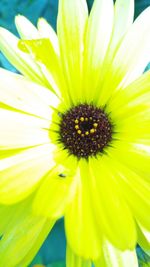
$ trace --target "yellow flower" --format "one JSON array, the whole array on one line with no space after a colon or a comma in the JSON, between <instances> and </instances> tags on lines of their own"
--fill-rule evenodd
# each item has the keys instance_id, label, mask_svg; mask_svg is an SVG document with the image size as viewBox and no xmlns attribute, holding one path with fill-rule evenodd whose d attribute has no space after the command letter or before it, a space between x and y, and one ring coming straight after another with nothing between
<instances>
[{"instance_id":1,"label":"yellow flower","mask_svg":"<svg viewBox=\"0 0 150 267\"><path fill-rule=\"evenodd\" d=\"M1 171L0 182L0 213L1 217L0 228L1 237L0 246L0 266L15 267L27 266L36 253L57 219L64 216L67 241L67 267L91 267L92 261L96 267L138 267L135 249L137 242L146 250L150 249L149 237L150 225L150 189L149 182L150 160L150 110L149 106L150 98L150 72L142 74L149 61L150 49L150 8L146 9L133 24L134 10L134 0L117 0L114 7L113 0L95 0L90 15L85 0L59 0L59 6L57 31L59 38L44 19L39 19L37 29L23 16L16 16L16 25L22 41L4 29L0 28L0 49L8 59L23 75L13 74L1 68L0 97L1 101L0 110L1 129L0 134L0 167Z\"/></svg>"}]
</instances>

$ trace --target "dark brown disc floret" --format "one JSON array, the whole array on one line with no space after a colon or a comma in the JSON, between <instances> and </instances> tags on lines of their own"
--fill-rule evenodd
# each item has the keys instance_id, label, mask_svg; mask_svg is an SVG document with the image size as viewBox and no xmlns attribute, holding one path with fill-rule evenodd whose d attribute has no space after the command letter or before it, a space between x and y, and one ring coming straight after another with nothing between
<instances>
[{"instance_id":1,"label":"dark brown disc floret","mask_svg":"<svg viewBox=\"0 0 150 267\"><path fill-rule=\"evenodd\" d=\"M102 152L104 148L108 145L112 138L112 126L108 117L103 110L93 105L83 104L79 104L81 105L76 106L69 110L64 114L62 114L60 126L60 140L63 144L65 149L68 149L70 153L80 158L87 158L90 156L94 156L98 153Z\"/></svg>"}]
</instances>

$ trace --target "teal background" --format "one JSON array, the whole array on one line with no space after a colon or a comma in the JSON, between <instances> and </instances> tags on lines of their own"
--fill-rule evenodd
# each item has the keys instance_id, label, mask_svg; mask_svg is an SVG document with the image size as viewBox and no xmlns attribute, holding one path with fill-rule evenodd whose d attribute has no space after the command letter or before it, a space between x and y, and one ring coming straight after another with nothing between
<instances>
[{"instance_id":1,"label":"teal background","mask_svg":"<svg viewBox=\"0 0 150 267\"><path fill-rule=\"evenodd\" d=\"M56 28L56 21L58 6L58 0L0 0L0 25L8 29L13 33L17 34L16 29L14 23L14 16L17 14L22 14L26 16L35 24L38 18L41 17L45 17L55 30ZM66 245L63 220L59 220L56 224L51 233L36 256L32 263L29 267L32 267L36 264L43 264L48 267L65 267L64 258L65 260L65 247ZM139 259L139 263L140 267L150 267L150 258L137 246L137 252ZM135 0L135 17L137 17L146 7L150 6L150 0ZM0 66L13 71L17 71L8 62L0 52ZM87 0L89 8L90 9L94 0Z\"/></svg>"}]
</instances>

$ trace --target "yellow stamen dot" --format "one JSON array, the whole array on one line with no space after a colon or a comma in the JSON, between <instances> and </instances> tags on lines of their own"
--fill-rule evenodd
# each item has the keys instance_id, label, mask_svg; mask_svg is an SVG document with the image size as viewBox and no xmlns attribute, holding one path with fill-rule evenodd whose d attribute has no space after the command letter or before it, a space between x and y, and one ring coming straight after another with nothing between
<instances>
[{"instance_id":1,"label":"yellow stamen dot","mask_svg":"<svg viewBox=\"0 0 150 267\"><path fill-rule=\"evenodd\" d=\"M75 125L75 129L79 129L79 126L77 125Z\"/></svg>"},{"instance_id":2,"label":"yellow stamen dot","mask_svg":"<svg viewBox=\"0 0 150 267\"><path fill-rule=\"evenodd\" d=\"M81 136L84 137L86 135L82 134Z\"/></svg>"},{"instance_id":3,"label":"yellow stamen dot","mask_svg":"<svg viewBox=\"0 0 150 267\"><path fill-rule=\"evenodd\" d=\"M90 120L92 120L92 117L90 117Z\"/></svg>"},{"instance_id":4,"label":"yellow stamen dot","mask_svg":"<svg viewBox=\"0 0 150 267\"><path fill-rule=\"evenodd\" d=\"M76 124L80 123L79 122L76 118L75 123Z\"/></svg>"},{"instance_id":5,"label":"yellow stamen dot","mask_svg":"<svg viewBox=\"0 0 150 267\"><path fill-rule=\"evenodd\" d=\"M80 120L81 121L83 122L84 121L84 117L81 117Z\"/></svg>"},{"instance_id":6,"label":"yellow stamen dot","mask_svg":"<svg viewBox=\"0 0 150 267\"><path fill-rule=\"evenodd\" d=\"M98 124L96 123L93 124L94 128L97 128Z\"/></svg>"},{"instance_id":7,"label":"yellow stamen dot","mask_svg":"<svg viewBox=\"0 0 150 267\"><path fill-rule=\"evenodd\" d=\"M94 133L95 131L96 130L92 128L90 131L90 133Z\"/></svg>"},{"instance_id":8,"label":"yellow stamen dot","mask_svg":"<svg viewBox=\"0 0 150 267\"><path fill-rule=\"evenodd\" d=\"M89 135L89 132L87 131L84 133L87 135Z\"/></svg>"},{"instance_id":9,"label":"yellow stamen dot","mask_svg":"<svg viewBox=\"0 0 150 267\"><path fill-rule=\"evenodd\" d=\"M81 130L78 130L77 133L80 134L82 133Z\"/></svg>"},{"instance_id":10,"label":"yellow stamen dot","mask_svg":"<svg viewBox=\"0 0 150 267\"><path fill-rule=\"evenodd\" d=\"M85 121L88 121L88 118L85 118Z\"/></svg>"}]
</instances>

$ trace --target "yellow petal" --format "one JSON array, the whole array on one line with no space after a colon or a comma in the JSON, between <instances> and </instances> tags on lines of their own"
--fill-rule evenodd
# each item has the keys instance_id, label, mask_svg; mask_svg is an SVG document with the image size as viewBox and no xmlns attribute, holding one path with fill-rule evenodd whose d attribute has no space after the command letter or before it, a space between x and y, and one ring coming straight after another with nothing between
<instances>
[{"instance_id":1,"label":"yellow petal","mask_svg":"<svg viewBox=\"0 0 150 267\"><path fill-rule=\"evenodd\" d=\"M130 84L125 88L120 88L117 92L113 94L109 102L106 107L106 110L109 114L111 111L113 119L116 114L116 119L118 114L122 108L127 110L128 104L130 107L130 103L132 106L132 102L137 98L149 92L150 84L150 71L147 71L136 80Z\"/></svg>"},{"instance_id":2,"label":"yellow petal","mask_svg":"<svg viewBox=\"0 0 150 267\"><path fill-rule=\"evenodd\" d=\"M83 67L83 52L84 46L83 46L85 30L87 21L88 15L87 5L85 0L60 0L59 2L58 23L57 27L60 50L62 65L64 72L68 88L68 93L71 98L72 102L75 103L79 100L82 101L83 97L81 95L81 91L83 75L82 71Z\"/></svg>"},{"instance_id":3,"label":"yellow petal","mask_svg":"<svg viewBox=\"0 0 150 267\"><path fill-rule=\"evenodd\" d=\"M101 253L101 244L102 234L97 228L97 224L95 220L95 217L93 213L93 206L91 200L90 190L90 186L88 181L90 177L88 173L88 167L86 162L82 161L80 163L80 167L77 172L76 176L74 178L77 183L77 187L74 198L68 207L66 211L65 220L65 224L67 239L69 245L74 251L78 255L86 259L94 259L99 257Z\"/></svg>"},{"instance_id":4,"label":"yellow petal","mask_svg":"<svg viewBox=\"0 0 150 267\"><path fill-rule=\"evenodd\" d=\"M75 254L69 246L67 246L66 264L66 267L91 267L91 261L89 260L85 260L81 257Z\"/></svg>"},{"instance_id":5,"label":"yellow petal","mask_svg":"<svg viewBox=\"0 0 150 267\"><path fill-rule=\"evenodd\" d=\"M48 22L43 18L40 18L38 21L37 27L41 38L49 38L49 39L53 45L53 47L57 55L59 55L60 51L59 52L58 38L55 32Z\"/></svg>"},{"instance_id":6,"label":"yellow petal","mask_svg":"<svg viewBox=\"0 0 150 267\"><path fill-rule=\"evenodd\" d=\"M99 95L99 99L98 103L103 106L105 105L113 93L121 87L125 88L129 84L140 76L143 72L149 62L150 38L150 36L146 33L149 31L150 23L149 17L150 15L150 8L147 8L135 21L132 25L127 33L124 37L121 43L111 64L107 69L107 76L104 83Z\"/></svg>"},{"instance_id":7,"label":"yellow petal","mask_svg":"<svg viewBox=\"0 0 150 267\"><path fill-rule=\"evenodd\" d=\"M85 40L84 64L84 79L83 90L87 101L91 101L95 93L96 88L99 92L100 88L97 89L98 83L100 76L102 72L104 59L106 54L112 32L113 26L114 8L113 4L113 0L95 0L89 17L88 23Z\"/></svg>"},{"instance_id":8,"label":"yellow petal","mask_svg":"<svg viewBox=\"0 0 150 267\"><path fill-rule=\"evenodd\" d=\"M137 173L145 179L149 180L150 153L149 149L143 149L146 147L138 145L135 143L130 142L114 141L113 143L113 147L109 147L109 148L107 151L107 152L114 160L115 158L117 159L123 164L129 167L132 171Z\"/></svg>"},{"instance_id":9,"label":"yellow petal","mask_svg":"<svg viewBox=\"0 0 150 267\"><path fill-rule=\"evenodd\" d=\"M114 23L113 28L113 32L109 49L108 54L109 52L109 56L107 54L107 61L109 59L110 61L114 54L114 53L118 47L118 46L124 35L130 27L132 25L134 17L134 0L125 0L127 1L121 0L116 0L115 5Z\"/></svg>"},{"instance_id":10,"label":"yellow petal","mask_svg":"<svg viewBox=\"0 0 150 267\"><path fill-rule=\"evenodd\" d=\"M74 172L72 169L71 171L70 160L69 158L65 160L65 164L67 167L60 165L54 168L47 176L43 181L40 187L37 192L33 205L33 209L36 214L44 215L44 216L52 218L53 217L57 218L62 217L67 206L74 196L74 194L76 186L76 182L73 176L76 168L74 163Z\"/></svg>"},{"instance_id":11,"label":"yellow petal","mask_svg":"<svg viewBox=\"0 0 150 267\"><path fill-rule=\"evenodd\" d=\"M43 74L43 75L45 79L45 85L46 85L53 91L57 92L58 95L59 93L58 85L59 86L63 88L65 86L61 83L63 78L61 73L60 75L59 59L58 58L59 54L58 39L52 28L48 24L44 19L40 19L38 23L38 30L26 17L19 15L15 18L16 27L22 39L27 40L29 41L22 43L22 47L20 44L19 47L23 49L23 44L25 44L24 48L25 48L24 52L28 52L28 48L32 56L33 56L33 60L39 65L39 68ZM41 37L47 37L43 40L42 42ZM41 61L42 65L38 63L40 63ZM46 41L45 39L49 39ZM61 82L58 81L61 80Z\"/></svg>"},{"instance_id":12,"label":"yellow petal","mask_svg":"<svg viewBox=\"0 0 150 267\"><path fill-rule=\"evenodd\" d=\"M31 261L37 252L44 241L44 240L50 231L53 226L54 222L53 220L48 220L42 217L34 216L31 211L32 198L30 198L16 205L10 206L0 206L0 213L1 217L0 228L1 237L0 244L0 267L7 266L7 267L18 266L27 266Z\"/></svg>"},{"instance_id":13,"label":"yellow petal","mask_svg":"<svg viewBox=\"0 0 150 267\"><path fill-rule=\"evenodd\" d=\"M0 28L0 49L1 51L6 57L10 62L13 65L23 74L31 79L36 82L40 84L45 85L45 79L41 71L37 65L31 58L30 56L22 52L18 47L18 43L19 39L11 33L5 29L4 28Z\"/></svg>"},{"instance_id":14,"label":"yellow petal","mask_svg":"<svg viewBox=\"0 0 150 267\"><path fill-rule=\"evenodd\" d=\"M95 214L95 219L100 229L107 238L117 247L122 250L127 249L133 249L136 244L136 231L134 221L130 210L127 204L124 200L120 191L120 187L118 186L114 176L111 170L111 166L108 161L107 163L107 159L103 154L103 158L99 157L98 159L89 159L90 169L90 175L89 182L91 190L92 201L93 207L93 211ZM126 234L128 231L128 235Z\"/></svg>"},{"instance_id":15,"label":"yellow petal","mask_svg":"<svg viewBox=\"0 0 150 267\"><path fill-rule=\"evenodd\" d=\"M130 101L123 104L120 108L113 111L112 118L113 119L116 121L117 121L117 126L119 121L119 124L124 124L126 127L125 123L127 122L127 123L131 121L132 120L140 121L141 117L143 118L143 122L148 115L150 119L149 111L150 93L150 92L146 92L137 97L134 98ZM130 131L130 128L129 129Z\"/></svg>"},{"instance_id":16,"label":"yellow petal","mask_svg":"<svg viewBox=\"0 0 150 267\"><path fill-rule=\"evenodd\" d=\"M43 177L54 165L53 156L52 154L54 147L50 145L44 145L34 148L28 149L17 154L13 156L5 158L6 159L1 160L0 165L1 174L0 185L0 203L9 204L17 202L23 199L33 192L38 184L38 183Z\"/></svg>"},{"instance_id":17,"label":"yellow petal","mask_svg":"<svg viewBox=\"0 0 150 267\"><path fill-rule=\"evenodd\" d=\"M149 256L150 254L150 231L149 231L143 227L139 222L137 226L138 239L138 243Z\"/></svg>"},{"instance_id":18,"label":"yellow petal","mask_svg":"<svg viewBox=\"0 0 150 267\"><path fill-rule=\"evenodd\" d=\"M150 145L150 127L149 123L150 117L149 110L148 108L146 112L142 112L136 115L129 117L125 120L120 121L120 122L117 128L116 126L116 131L115 135L114 135L117 140L122 141L126 144L131 143L132 146L136 148L137 152L137 154L139 154L138 150L142 150L142 146L143 148L143 150L147 150L148 152L148 148ZM147 155L146 157L147 151L145 155L145 157L143 152L143 156L146 158L145 163L146 163L148 159ZM137 155L134 156L137 157Z\"/></svg>"},{"instance_id":19,"label":"yellow petal","mask_svg":"<svg viewBox=\"0 0 150 267\"><path fill-rule=\"evenodd\" d=\"M37 116L50 120L52 115L52 110L49 106L57 107L59 103L59 99L49 90L30 81L26 78L20 75L12 73L8 71L1 68L0 69L1 82L0 85L0 100L1 102L14 108L31 114Z\"/></svg>"},{"instance_id":20,"label":"yellow petal","mask_svg":"<svg viewBox=\"0 0 150 267\"><path fill-rule=\"evenodd\" d=\"M37 28L25 17L21 15L17 15L15 18L15 23L18 31L22 39L40 39L41 37L44 38L49 38L50 42L51 42L56 53L59 54L58 39L56 34L53 29L44 18L40 18L38 21Z\"/></svg>"},{"instance_id":21,"label":"yellow petal","mask_svg":"<svg viewBox=\"0 0 150 267\"><path fill-rule=\"evenodd\" d=\"M42 144L51 142L50 141L49 134L50 121L46 120L36 117L24 114L23 113L14 111L7 109L0 108L0 119L1 123L0 140L0 145L1 149L24 148L29 146L33 146Z\"/></svg>"},{"instance_id":22,"label":"yellow petal","mask_svg":"<svg viewBox=\"0 0 150 267\"><path fill-rule=\"evenodd\" d=\"M53 44L51 43L49 38L41 38L43 39L24 40L20 40L18 44L19 48L26 53L30 53L32 57L39 65L43 73L49 84L51 84L53 88L53 91L58 95L60 95L60 90L62 94L63 94L65 90L65 84L64 80L60 66L60 60L54 49Z\"/></svg>"},{"instance_id":23,"label":"yellow petal","mask_svg":"<svg viewBox=\"0 0 150 267\"><path fill-rule=\"evenodd\" d=\"M23 150L23 148L19 148L17 149L0 149L0 160L2 160L8 157L14 156L15 155L18 153L22 152Z\"/></svg>"},{"instance_id":24,"label":"yellow petal","mask_svg":"<svg viewBox=\"0 0 150 267\"><path fill-rule=\"evenodd\" d=\"M101 267L99 266L106 267L138 267L138 261L137 256L135 251L131 251L129 250L123 251L125 252L120 251L114 247L107 241L105 241L103 245L103 256L99 260L95 262L95 267Z\"/></svg>"},{"instance_id":25,"label":"yellow petal","mask_svg":"<svg viewBox=\"0 0 150 267\"><path fill-rule=\"evenodd\" d=\"M128 30L131 26L133 22L134 16L134 0L125 0L127 1L121 0L117 0L115 1L114 12L114 20L113 29L110 42L109 45L101 71L99 80L98 85L96 97L99 99L99 104L102 100L102 96L99 97L99 92L103 87L103 83L105 84L105 80L107 84L108 76L108 70L114 60L115 54L119 47L125 34L126 34ZM110 89L111 91L112 84L109 84L107 89L107 91L105 85L104 87L104 92L100 93L101 94L111 94Z\"/></svg>"},{"instance_id":26,"label":"yellow petal","mask_svg":"<svg viewBox=\"0 0 150 267\"><path fill-rule=\"evenodd\" d=\"M108 163L111 169L112 174L113 174L117 181L121 189L121 191L125 198L130 208L135 219L140 222L142 226L143 226L147 229L150 230L150 218L149 214L150 206L150 186L149 181L144 179L144 176L140 175L139 177L138 172L133 171L128 168L123 164L119 163L122 159L119 153L118 151L117 161L116 161L112 159ZM116 158L114 154L112 158ZM137 164L139 164L138 161Z\"/></svg>"},{"instance_id":27,"label":"yellow petal","mask_svg":"<svg viewBox=\"0 0 150 267\"><path fill-rule=\"evenodd\" d=\"M15 18L15 22L17 30L19 34L22 39L36 39L40 37L40 35L38 31L34 25L25 17L21 15L17 15Z\"/></svg>"}]
</instances>

